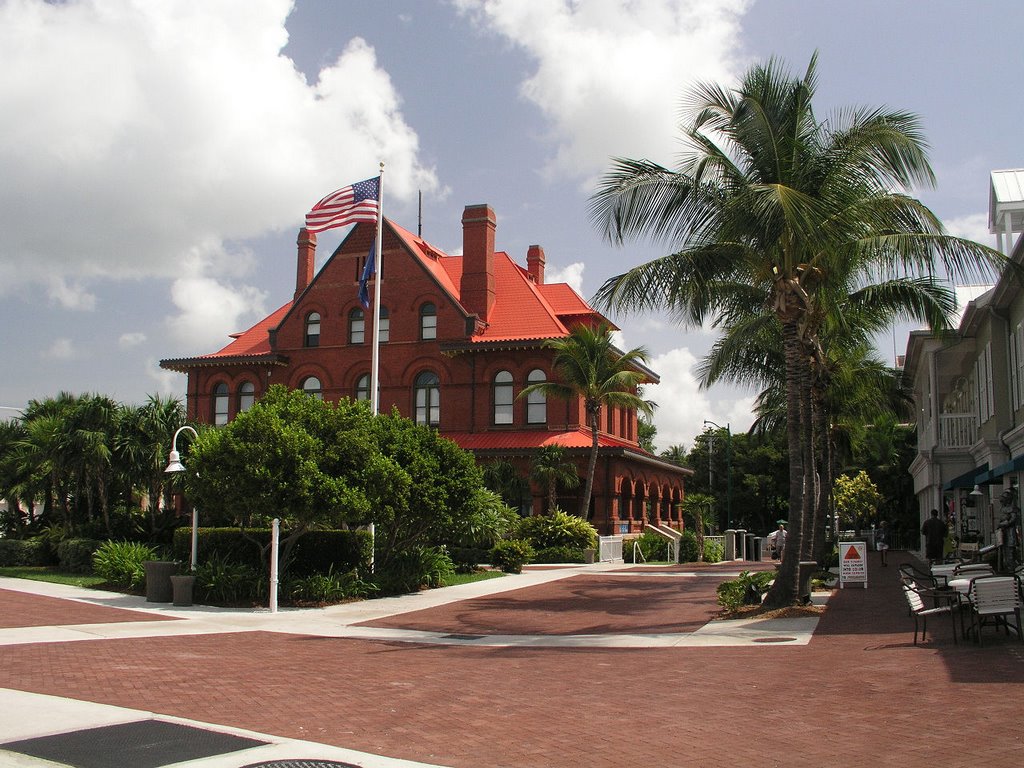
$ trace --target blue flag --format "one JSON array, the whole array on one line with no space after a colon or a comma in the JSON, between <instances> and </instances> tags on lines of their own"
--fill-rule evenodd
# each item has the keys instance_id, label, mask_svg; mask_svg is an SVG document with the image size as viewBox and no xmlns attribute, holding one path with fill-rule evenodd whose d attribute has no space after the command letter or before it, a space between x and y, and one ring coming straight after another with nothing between
<instances>
[{"instance_id":1,"label":"blue flag","mask_svg":"<svg viewBox=\"0 0 1024 768\"><path fill-rule=\"evenodd\" d=\"M370 305L370 299L368 289L368 283L370 279L375 273L375 259L376 239L373 240L359 283L358 298L364 309L369 309Z\"/></svg>"}]
</instances>

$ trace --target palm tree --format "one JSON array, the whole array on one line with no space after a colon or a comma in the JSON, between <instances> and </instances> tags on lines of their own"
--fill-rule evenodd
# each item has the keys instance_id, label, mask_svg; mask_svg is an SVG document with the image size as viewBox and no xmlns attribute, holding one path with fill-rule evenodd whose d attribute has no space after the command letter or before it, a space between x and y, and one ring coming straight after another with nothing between
<instances>
[{"instance_id":1,"label":"palm tree","mask_svg":"<svg viewBox=\"0 0 1024 768\"><path fill-rule=\"evenodd\" d=\"M547 488L549 515L557 506L557 487L559 483L568 488L576 488L579 484L579 479L574 462L566 458L564 447L559 445L549 445L541 448L534 457L531 468L531 478L540 485Z\"/></svg>"},{"instance_id":2,"label":"palm tree","mask_svg":"<svg viewBox=\"0 0 1024 768\"><path fill-rule=\"evenodd\" d=\"M789 515L792 531L768 605L787 605L795 599L805 494L813 494L813 423L810 415L812 363L819 364L822 354L819 330L831 308L852 284L871 294L872 286L906 274L925 274L926 295L940 298L914 310L937 328L948 327L949 316L941 312L941 292L928 278L941 268L957 280L989 275L1007 263L999 253L975 243L944 235L940 221L920 201L898 191L934 182L916 115L883 109L849 109L821 122L811 108L816 89L816 55L802 78L790 76L776 60L752 67L734 89L706 83L695 88L682 132L688 147L675 171L646 160L618 159L592 199L592 215L608 239L617 243L642 235L670 244L676 251L607 280L597 294L597 304L624 310L666 309L685 324L699 326L710 320L728 324L730 315L759 308L782 340L789 464Z\"/></svg>"},{"instance_id":3,"label":"palm tree","mask_svg":"<svg viewBox=\"0 0 1024 768\"><path fill-rule=\"evenodd\" d=\"M674 463L681 465L685 465L687 453L684 445L680 444L674 444L661 451L660 456Z\"/></svg>"},{"instance_id":4,"label":"palm tree","mask_svg":"<svg viewBox=\"0 0 1024 768\"><path fill-rule=\"evenodd\" d=\"M595 328L583 324L573 328L567 337L547 340L544 345L554 350L553 367L559 379L526 386L518 397L524 397L535 391L566 400L582 399L587 426L591 429L592 441L583 495L580 502L579 516L588 519L599 446L599 418L602 408L606 406L635 410L646 415L653 414L653 405L636 394L637 388L649 376L639 367L647 361L647 351L640 347L622 353L613 346L611 326L603 322Z\"/></svg>"},{"instance_id":5,"label":"palm tree","mask_svg":"<svg viewBox=\"0 0 1024 768\"><path fill-rule=\"evenodd\" d=\"M697 545L697 562L704 562L704 535L717 523L717 515L714 508L715 500L712 495L699 494L688 494L683 501L683 509L684 519L688 519L693 527Z\"/></svg>"}]
</instances>

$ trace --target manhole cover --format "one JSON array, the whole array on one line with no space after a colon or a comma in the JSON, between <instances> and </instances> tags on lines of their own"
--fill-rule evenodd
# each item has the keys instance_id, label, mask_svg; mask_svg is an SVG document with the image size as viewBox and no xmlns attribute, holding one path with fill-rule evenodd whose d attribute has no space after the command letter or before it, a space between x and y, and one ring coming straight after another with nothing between
<instances>
[{"instance_id":1,"label":"manhole cover","mask_svg":"<svg viewBox=\"0 0 1024 768\"><path fill-rule=\"evenodd\" d=\"M795 642L797 638L789 637L763 637L759 638L754 638L752 642L759 643L772 643Z\"/></svg>"},{"instance_id":2,"label":"manhole cover","mask_svg":"<svg viewBox=\"0 0 1024 768\"><path fill-rule=\"evenodd\" d=\"M297 760L277 760L252 764L242 767L245 768L359 768L352 764L335 761L321 760L295 759Z\"/></svg>"}]
</instances>

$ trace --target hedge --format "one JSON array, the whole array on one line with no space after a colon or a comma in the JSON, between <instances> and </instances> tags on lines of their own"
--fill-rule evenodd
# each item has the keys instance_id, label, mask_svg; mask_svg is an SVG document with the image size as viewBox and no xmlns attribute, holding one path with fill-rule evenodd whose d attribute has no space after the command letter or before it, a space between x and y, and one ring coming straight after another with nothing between
<instances>
[{"instance_id":1,"label":"hedge","mask_svg":"<svg viewBox=\"0 0 1024 768\"><path fill-rule=\"evenodd\" d=\"M91 539L64 539L57 546L57 551L59 563L61 570L66 572L87 574L93 572L93 553L101 546L102 542Z\"/></svg>"},{"instance_id":2,"label":"hedge","mask_svg":"<svg viewBox=\"0 0 1024 768\"><path fill-rule=\"evenodd\" d=\"M52 556L46 542L39 540L24 540L0 539L0 567L9 566L47 566L52 564Z\"/></svg>"},{"instance_id":3,"label":"hedge","mask_svg":"<svg viewBox=\"0 0 1024 768\"><path fill-rule=\"evenodd\" d=\"M368 564L372 548L370 534L366 531L329 530L307 532L297 541L291 552L292 561L288 569L289 574L296 577L329 572L344 573ZM266 570L266 563L257 547L250 539L254 539L262 546L270 545L271 529L248 529L244 538L239 528L227 528L199 528L197 558L200 564L215 556L225 561L246 565L262 572ZM191 557L191 527L178 527L174 532L172 548L174 560L189 562Z\"/></svg>"}]
</instances>

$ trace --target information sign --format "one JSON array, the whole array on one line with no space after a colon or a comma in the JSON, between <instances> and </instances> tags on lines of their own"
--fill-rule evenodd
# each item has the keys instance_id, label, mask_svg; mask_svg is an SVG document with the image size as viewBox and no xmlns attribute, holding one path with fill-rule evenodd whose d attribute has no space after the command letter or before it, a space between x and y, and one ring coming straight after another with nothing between
<instances>
[{"instance_id":1,"label":"information sign","mask_svg":"<svg viewBox=\"0 0 1024 768\"><path fill-rule=\"evenodd\" d=\"M839 542L840 577L840 587L844 588L847 583L862 583L864 588L867 588L867 568L866 559L867 547L866 542Z\"/></svg>"}]
</instances>

